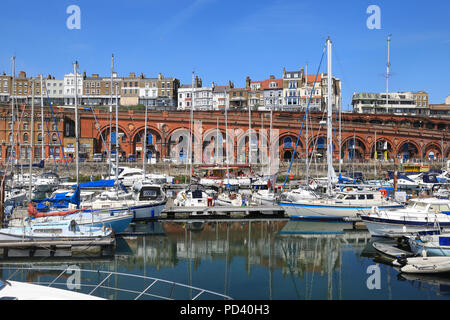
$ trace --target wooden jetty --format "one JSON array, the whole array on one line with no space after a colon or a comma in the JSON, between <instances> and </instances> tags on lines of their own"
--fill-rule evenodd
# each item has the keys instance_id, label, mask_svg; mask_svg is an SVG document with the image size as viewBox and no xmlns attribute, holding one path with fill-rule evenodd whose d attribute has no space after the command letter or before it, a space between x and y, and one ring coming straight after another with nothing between
<instances>
[{"instance_id":1,"label":"wooden jetty","mask_svg":"<svg viewBox=\"0 0 450 320\"><path fill-rule=\"evenodd\" d=\"M102 256L112 255L114 251L115 238L107 238L109 239L87 240L49 240L37 241L33 240L0 242L0 257L6 258L19 257L68 257L86 254L94 254Z\"/></svg>"},{"instance_id":2,"label":"wooden jetty","mask_svg":"<svg viewBox=\"0 0 450 320\"><path fill-rule=\"evenodd\" d=\"M285 210L280 206L245 206L241 207L233 206L212 206L210 207L166 207L162 212L160 217L172 219L175 218L236 218L251 217L260 217L262 216L267 218L272 217L277 218L286 217Z\"/></svg>"}]
</instances>

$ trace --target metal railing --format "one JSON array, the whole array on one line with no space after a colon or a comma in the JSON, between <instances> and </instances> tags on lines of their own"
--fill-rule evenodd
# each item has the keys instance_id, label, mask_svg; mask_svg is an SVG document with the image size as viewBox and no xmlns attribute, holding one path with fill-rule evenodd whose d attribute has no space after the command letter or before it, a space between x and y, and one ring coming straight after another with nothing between
<instances>
[{"instance_id":1,"label":"metal railing","mask_svg":"<svg viewBox=\"0 0 450 320\"><path fill-rule=\"evenodd\" d=\"M57 272L58 274L50 281L27 281L27 283L69 290L73 290L77 289L77 292L84 293L92 296L117 300L135 300L146 299L169 300L233 300L230 296L190 285L148 276L103 270L92 270L80 269L76 266L36 266L28 267L2 266L0 269L5 279L5 270L11 269L13 272L4 280L19 281L23 280L13 278L21 275L24 278L29 280L33 274L52 278L51 274ZM83 278L86 283L81 283ZM125 287L127 283L131 287ZM123 284L123 288L118 286ZM76 279L79 279L78 284Z\"/></svg>"}]
</instances>

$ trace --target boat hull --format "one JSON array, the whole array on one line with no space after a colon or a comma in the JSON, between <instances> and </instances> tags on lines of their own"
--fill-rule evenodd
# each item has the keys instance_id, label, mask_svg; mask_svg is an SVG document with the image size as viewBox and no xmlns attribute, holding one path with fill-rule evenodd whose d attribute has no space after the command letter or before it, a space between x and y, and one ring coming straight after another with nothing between
<instances>
[{"instance_id":1,"label":"boat hull","mask_svg":"<svg viewBox=\"0 0 450 320\"><path fill-rule=\"evenodd\" d=\"M423 222L417 221L412 221L402 220L404 221L368 216L361 216L361 218L365 224L368 230L372 236L389 237L396 237L400 235L405 235L414 234L423 231L431 231L436 230L436 226L433 222L428 223L424 221ZM439 225L442 230L446 231L450 231L450 223L440 223Z\"/></svg>"},{"instance_id":2,"label":"boat hull","mask_svg":"<svg viewBox=\"0 0 450 320\"><path fill-rule=\"evenodd\" d=\"M166 201L162 202L143 205L133 206L130 209L130 211L133 215L133 220L145 220L157 218L160 216L166 205Z\"/></svg>"},{"instance_id":3,"label":"boat hull","mask_svg":"<svg viewBox=\"0 0 450 320\"><path fill-rule=\"evenodd\" d=\"M280 202L280 205L285 209L286 213L290 218L301 219L336 219L357 218L359 214L364 213L370 212L372 209L372 207L366 206L340 206L329 204L312 204L304 203ZM399 208L404 208L400 205L393 205L391 206L380 206L379 209L387 209L387 210Z\"/></svg>"}]
</instances>

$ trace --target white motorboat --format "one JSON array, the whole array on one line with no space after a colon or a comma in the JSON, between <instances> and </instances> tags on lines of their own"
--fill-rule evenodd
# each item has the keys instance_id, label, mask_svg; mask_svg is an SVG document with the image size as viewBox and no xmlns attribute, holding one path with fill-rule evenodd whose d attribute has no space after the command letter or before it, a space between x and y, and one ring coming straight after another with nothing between
<instances>
[{"instance_id":1,"label":"white motorboat","mask_svg":"<svg viewBox=\"0 0 450 320\"><path fill-rule=\"evenodd\" d=\"M6 280L0 280L0 300L105 300L102 298L77 292L76 291L68 290L46 286L17 281Z\"/></svg>"},{"instance_id":2,"label":"white motorboat","mask_svg":"<svg viewBox=\"0 0 450 320\"><path fill-rule=\"evenodd\" d=\"M320 199L320 196L311 189L308 187L299 186L298 188L285 192L282 193L281 197L283 200L293 202L305 200L315 200Z\"/></svg>"},{"instance_id":3,"label":"white motorboat","mask_svg":"<svg viewBox=\"0 0 450 320\"><path fill-rule=\"evenodd\" d=\"M5 206L11 205L15 206L20 204L21 206L27 198L27 196L28 192L26 190L22 189L13 188L5 191L5 201L4 199Z\"/></svg>"},{"instance_id":4,"label":"white motorboat","mask_svg":"<svg viewBox=\"0 0 450 320\"><path fill-rule=\"evenodd\" d=\"M214 202L215 205L222 206L241 206L246 203L245 202L241 194L236 192L228 191L226 191L219 194L218 195Z\"/></svg>"},{"instance_id":5,"label":"white motorboat","mask_svg":"<svg viewBox=\"0 0 450 320\"><path fill-rule=\"evenodd\" d=\"M174 200L174 206L191 207L204 207L213 206L213 196L207 192L205 186L198 184L190 184L187 188L180 191Z\"/></svg>"},{"instance_id":6,"label":"white motorboat","mask_svg":"<svg viewBox=\"0 0 450 320\"><path fill-rule=\"evenodd\" d=\"M379 207L375 207L370 210L360 214L360 216L371 234L375 236L395 237L399 236L415 234L422 231L426 231L440 229L444 231L450 231L450 200L439 199L435 198L419 198L417 199L412 199L410 203L404 208L400 208L395 210L385 210Z\"/></svg>"},{"instance_id":7,"label":"white motorboat","mask_svg":"<svg viewBox=\"0 0 450 320\"><path fill-rule=\"evenodd\" d=\"M59 176L55 173L51 172L46 172L41 175L41 176L37 178L33 185L34 185L34 191L37 192L47 192L52 191L59 186L60 180Z\"/></svg>"},{"instance_id":8,"label":"white motorboat","mask_svg":"<svg viewBox=\"0 0 450 320\"><path fill-rule=\"evenodd\" d=\"M270 206L275 205L278 199L278 197L277 199L278 194L268 189L260 189L252 192L251 198L251 202L257 204L255 205Z\"/></svg>"},{"instance_id":9,"label":"white motorboat","mask_svg":"<svg viewBox=\"0 0 450 320\"><path fill-rule=\"evenodd\" d=\"M364 190L340 191L334 196L326 198L312 199L306 199L294 201L280 201L280 205L284 207L290 218L309 219L336 219L341 220L345 218L357 218L360 213L366 212L370 212L374 206L388 210L401 208L405 207L401 204L383 197L379 191Z\"/></svg>"}]
</instances>

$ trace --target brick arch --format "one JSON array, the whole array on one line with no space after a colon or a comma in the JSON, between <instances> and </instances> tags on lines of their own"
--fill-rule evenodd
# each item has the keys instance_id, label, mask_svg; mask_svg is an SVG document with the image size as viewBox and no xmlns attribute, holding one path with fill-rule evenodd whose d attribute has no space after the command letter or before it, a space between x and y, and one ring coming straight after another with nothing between
<instances>
[{"instance_id":1,"label":"brick arch","mask_svg":"<svg viewBox=\"0 0 450 320\"><path fill-rule=\"evenodd\" d=\"M325 139L325 146L327 142L327 134L325 133L321 134L320 132L319 134L315 134L311 137L309 139L309 147L311 147L316 143L316 139L323 138ZM337 139L333 139L333 153L338 150L338 143Z\"/></svg>"},{"instance_id":2,"label":"brick arch","mask_svg":"<svg viewBox=\"0 0 450 320\"><path fill-rule=\"evenodd\" d=\"M108 124L101 127L99 131L97 128L95 138L97 141L101 141L101 139L100 135L104 133L105 131L110 129L110 128L109 124ZM127 142L129 136L127 133L129 132L128 129L119 123L118 127L120 128L119 132L121 131L125 133L127 136ZM112 125L112 132L115 132L115 128L116 126L114 122Z\"/></svg>"},{"instance_id":3,"label":"brick arch","mask_svg":"<svg viewBox=\"0 0 450 320\"><path fill-rule=\"evenodd\" d=\"M281 134L278 138L278 151L281 158L281 159L290 161L292 157L292 153L294 152L295 146L297 142L298 137L298 133L294 133L289 131ZM305 150L304 149L305 143L302 138L300 136L299 141L297 147L295 151L299 158L303 156L304 158L305 154ZM284 139L286 138L288 137L292 138L291 147L286 147L285 144Z\"/></svg>"},{"instance_id":4,"label":"brick arch","mask_svg":"<svg viewBox=\"0 0 450 320\"><path fill-rule=\"evenodd\" d=\"M298 133L294 133L289 131L287 132L283 132L283 133L279 135L278 140L280 145L284 142L284 138L289 137L293 138L292 139L292 147L294 148L298 138ZM305 142L303 138L301 136L299 139L299 145L303 147L305 146Z\"/></svg>"},{"instance_id":5,"label":"brick arch","mask_svg":"<svg viewBox=\"0 0 450 320\"><path fill-rule=\"evenodd\" d=\"M345 153L343 155L347 154L348 148L344 148L345 145L354 139L360 142L363 146L363 148L360 147L362 146L357 145L356 149L360 154L361 159L364 160L367 156L367 155L370 151L370 149L368 149L368 145L363 137L355 134L354 136L350 135L343 139L341 143L341 152Z\"/></svg>"},{"instance_id":6,"label":"brick arch","mask_svg":"<svg viewBox=\"0 0 450 320\"><path fill-rule=\"evenodd\" d=\"M422 157L426 159L428 159L428 155L430 151L435 151L435 157L439 158L442 157L442 149L440 145L435 142L431 142L427 144L422 148ZM436 155L436 150L438 153L438 155Z\"/></svg>"},{"instance_id":7,"label":"brick arch","mask_svg":"<svg viewBox=\"0 0 450 320\"><path fill-rule=\"evenodd\" d=\"M143 125L133 129L133 130L130 134L131 137L131 141L134 141L136 137L141 131L145 131L145 125ZM147 129L148 133L149 131L150 130L157 133L162 140L162 138L163 136L161 130L160 130L156 127L152 125L147 125Z\"/></svg>"},{"instance_id":8,"label":"brick arch","mask_svg":"<svg viewBox=\"0 0 450 320\"><path fill-rule=\"evenodd\" d=\"M396 154L395 155L395 151L397 147L394 143L390 137L382 136L378 136L377 134L377 138L376 141L384 141L388 142L388 145L390 145L391 149L390 153L389 150L389 146L388 148L388 159L395 158ZM373 141L369 146L369 154L371 158L374 156L375 141Z\"/></svg>"},{"instance_id":9,"label":"brick arch","mask_svg":"<svg viewBox=\"0 0 450 320\"><path fill-rule=\"evenodd\" d=\"M419 156L420 157L422 153L422 149L419 144L414 141L413 141L409 139L403 139L405 140L401 140L396 147L396 155L401 155L402 151L402 148L405 143L409 143L415 146L417 150L417 156Z\"/></svg>"}]
</instances>

